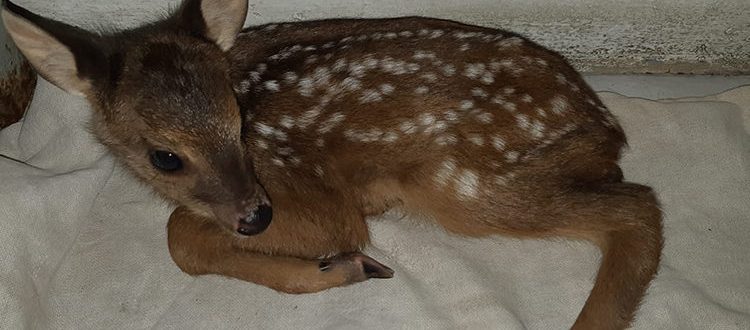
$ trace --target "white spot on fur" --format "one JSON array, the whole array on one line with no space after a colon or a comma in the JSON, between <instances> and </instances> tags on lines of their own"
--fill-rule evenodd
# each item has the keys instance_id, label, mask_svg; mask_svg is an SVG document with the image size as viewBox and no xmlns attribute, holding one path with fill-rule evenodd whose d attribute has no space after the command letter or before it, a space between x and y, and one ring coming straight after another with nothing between
<instances>
[{"instance_id":1,"label":"white spot on fur","mask_svg":"<svg viewBox=\"0 0 750 330\"><path fill-rule=\"evenodd\" d=\"M529 128L531 124L528 116L523 114L517 114L516 117L518 127L525 130Z\"/></svg>"},{"instance_id":2,"label":"white spot on fur","mask_svg":"<svg viewBox=\"0 0 750 330\"><path fill-rule=\"evenodd\" d=\"M513 173L508 173L504 175L496 175L495 178L495 183L498 185L502 186L506 186L511 180L515 178L515 174Z\"/></svg>"},{"instance_id":3,"label":"white spot on fur","mask_svg":"<svg viewBox=\"0 0 750 330\"><path fill-rule=\"evenodd\" d=\"M436 55L432 52L422 51L423 50L418 50L414 52L413 59L420 60L427 59L432 60L436 59Z\"/></svg>"},{"instance_id":4,"label":"white spot on fur","mask_svg":"<svg viewBox=\"0 0 750 330\"><path fill-rule=\"evenodd\" d=\"M412 134L416 132L417 128L414 122L408 120L403 122L400 125L400 129L403 133L408 134Z\"/></svg>"},{"instance_id":5,"label":"white spot on fur","mask_svg":"<svg viewBox=\"0 0 750 330\"><path fill-rule=\"evenodd\" d=\"M239 94L244 94L248 93L250 89L251 83L249 80L243 80L234 88L235 92Z\"/></svg>"},{"instance_id":6,"label":"white spot on fur","mask_svg":"<svg viewBox=\"0 0 750 330\"><path fill-rule=\"evenodd\" d=\"M473 108L474 106L474 101L470 100L462 100L459 105L459 108L462 110L468 110Z\"/></svg>"},{"instance_id":7,"label":"white spot on fur","mask_svg":"<svg viewBox=\"0 0 750 330\"><path fill-rule=\"evenodd\" d=\"M464 52L469 50L470 49L470 45L467 43L462 44L459 48L459 51Z\"/></svg>"},{"instance_id":8,"label":"white spot on fur","mask_svg":"<svg viewBox=\"0 0 750 330\"><path fill-rule=\"evenodd\" d=\"M323 166L317 165L314 166L314 171L317 176L319 177L323 177L324 175L324 171L322 167Z\"/></svg>"},{"instance_id":9,"label":"white spot on fur","mask_svg":"<svg viewBox=\"0 0 750 330\"><path fill-rule=\"evenodd\" d=\"M279 122L279 125L287 129L291 129L295 124L295 120L291 117L287 115L282 115Z\"/></svg>"},{"instance_id":10,"label":"white spot on fur","mask_svg":"<svg viewBox=\"0 0 750 330\"><path fill-rule=\"evenodd\" d=\"M505 150L506 144L505 140L498 136L494 136L493 138L492 136L492 144L495 149L499 151Z\"/></svg>"},{"instance_id":11,"label":"white spot on fur","mask_svg":"<svg viewBox=\"0 0 750 330\"><path fill-rule=\"evenodd\" d=\"M498 48L503 49L514 47L521 45L523 42L522 38L516 37L512 37L510 38L504 39L497 42L496 45Z\"/></svg>"},{"instance_id":12,"label":"white spot on fur","mask_svg":"<svg viewBox=\"0 0 750 330\"><path fill-rule=\"evenodd\" d=\"M533 97L532 97L528 94L524 94L521 99L523 103L532 103L534 101Z\"/></svg>"},{"instance_id":13,"label":"white spot on fur","mask_svg":"<svg viewBox=\"0 0 750 330\"><path fill-rule=\"evenodd\" d=\"M458 114L454 111L449 110L444 112L444 116L445 120L452 122L454 122L458 120Z\"/></svg>"},{"instance_id":14,"label":"white spot on fur","mask_svg":"<svg viewBox=\"0 0 750 330\"><path fill-rule=\"evenodd\" d=\"M544 135L545 129L546 129L545 125L541 122L537 120L532 125L530 129L531 136L535 139L541 139Z\"/></svg>"},{"instance_id":15,"label":"white spot on fur","mask_svg":"<svg viewBox=\"0 0 750 330\"><path fill-rule=\"evenodd\" d=\"M492 122L493 116L491 113L485 112L483 112L475 117L481 123L485 124L489 124Z\"/></svg>"},{"instance_id":16,"label":"white spot on fur","mask_svg":"<svg viewBox=\"0 0 750 330\"><path fill-rule=\"evenodd\" d=\"M541 108L538 107L536 108L535 109L537 113L540 117L546 117L547 115L545 110Z\"/></svg>"},{"instance_id":17,"label":"white spot on fur","mask_svg":"<svg viewBox=\"0 0 750 330\"><path fill-rule=\"evenodd\" d=\"M440 30L433 30L430 34L429 38L431 39L435 39L440 37L444 35L444 31Z\"/></svg>"},{"instance_id":18,"label":"white spot on fur","mask_svg":"<svg viewBox=\"0 0 750 330\"><path fill-rule=\"evenodd\" d=\"M436 74L434 73L426 73L421 75L421 77L425 79L427 81L431 83L433 83L437 82L438 78Z\"/></svg>"},{"instance_id":19,"label":"white spot on fur","mask_svg":"<svg viewBox=\"0 0 750 330\"><path fill-rule=\"evenodd\" d=\"M355 78L351 77L346 77L340 84L341 88L347 91L355 91L360 90L362 86L361 81Z\"/></svg>"},{"instance_id":20,"label":"white spot on fur","mask_svg":"<svg viewBox=\"0 0 750 330\"><path fill-rule=\"evenodd\" d=\"M515 88L511 87L506 87L501 91L506 95L510 95L514 93L515 93Z\"/></svg>"},{"instance_id":21,"label":"white spot on fur","mask_svg":"<svg viewBox=\"0 0 750 330\"><path fill-rule=\"evenodd\" d=\"M299 76L294 72L287 72L282 75L282 78L286 84L292 84L296 83L299 78Z\"/></svg>"},{"instance_id":22,"label":"white spot on fur","mask_svg":"<svg viewBox=\"0 0 750 330\"><path fill-rule=\"evenodd\" d=\"M281 167L284 167L285 165L285 163L280 159L275 157L271 159L274 165Z\"/></svg>"},{"instance_id":23,"label":"white spot on fur","mask_svg":"<svg viewBox=\"0 0 750 330\"><path fill-rule=\"evenodd\" d=\"M359 102L363 104L375 102L382 101L382 97L381 93L376 90L372 89L368 89L364 91L363 92L359 99Z\"/></svg>"},{"instance_id":24,"label":"white spot on fur","mask_svg":"<svg viewBox=\"0 0 750 330\"><path fill-rule=\"evenodd\" d=\"M514 163L518 161L518 159L520 156L519 152L515 151L510 151L505 154L506 161L510 163Z\"/></svg>"},{"instance_id":25,"label":"white spot on fur","mask_svg":"<svg viewBox=\"0 0 750 330\"><path fill-rule=\"evenodd\" d=\"M388 95L392 93L395 89L395 88L393 85L386 83L379 85L380 92L385 95Z\"/></svg>"},{"instance_id":26,"label":"white spot on fur","mask_svg":"<svg viewBox=\"0 0 750 330\"><path fill-rule=\"evenodd\" d=\"M301 117L299 118L296 125L302 128L305 128L315 122L321 113L321 107L317 106L303 113Z\"/></svg>"},{"instance_id":27,"label":"white spot on fur","mask_svg":"<svg viewBox=\"0 0 750 330\"><path fill-rule=\"evenodd\" d=\"M486 91L481 88L477 87L475 88L473 88L472 91L471 90L473 96L481 98L487 98L489 95Z\"/></svg>"},{"instance_id":28,"label":"white spot on fur","mask_svg":"<svg viewBox=\"0 0 750 330\"><path fill-rule=\"evenodd\" d=\"M490 85L490 84L494 83L495 79L493 74L491 72L487 71L483 73L480 79L481 82L486 85Z\"/></svg>"},{"instance_id":29,"label":"white spot on fur","mask_svg":"<svg viewBox=\"0 0 750 330\"><path fill-rule=\"evenodd\" d=\"M398 140L398 136L396 133L392 132L387 132L389 133L384 134L382 138L382 140L383 142L392 143Z\"/></svg>"},{"instance_id":30,"label":"white spot on fur","mask_svg":"<svg viewBox=\"0 0 750 330\"><path fill-rule=\"evenodd\" d=\"M429 88L428 87L423 85L424 86L420 86L415 89L415 94L421 95L426 94L429 92Z\"/></svg>"},{"instance_id":31,"label":"white spot on fur","mask_svg":"<svg viewBox=\"0 0 750 330\"><path fill-rule=\"evenodd\" d=\"M298 83L298 92L302 95L308 97L312 96L314 89L313 80L309 78L302 78Z\"/></svg>"},{"instance_id":32,"label":"white spot on fur","mask_svg":"<svg viewBox=\"0 0 750 330\"><path fill-rule=\"evenodd\" d=\"M484 144L484 138L481 136L477 134L470 134L467 138L470 142L478 146L483 146Z\"/></svg>"},{"instance_id":33,"label":"white spot on fur","mask_svg":"<svg viewBox=\"0 0 750 330\"><path fill-rule=\"evenodd\" d=\"M347 68L347 61L343 58L339 58L341 59L337 59L332 66L333 73L334 72L342 72L346 70Z\"/></svg>"},{"instance_id":34,"label":"white spot on fur","mask_svg":"<svg viewBox=\"0 0 750 330\"><path fill-rule=\"evenodd\" d=\"M280 91L280 84L275 80L267 80L269 81L265 81L264 84L265 89L272 92L276 92Z\"/></svg>"},{"instance_id":35,"label":"white spot on fur","mask_svg":"<svg viewBox=\"0 0 750 330\"><path fill-rule=\"evenodd\" d=\"M367 70L372 70L378 67L380 61L377 59L373 58L371 54L367 54L362 62L362 66L363 64Z\"/></svg>"},{"instance_id":36,"label":"white spot on fur","mask_svg":"<svg viewBox=\"0 0 750 330\"><path fill-rule=\"evenodd\" d=\"M456 70L457 70L455 66L451 64L446 64L442 69L444 75L448 77L450 77L456 74Z\"/></svg>"},{"instance_id":37,"label":"white spot on fur","mask_svg":"<svg viewBox=\"0 0 750 330\"><path fill-rule=\"evenodd\" d=\"M314 70L314 71L312 75L313 84L318 87L322 87L330 84L331 74L328 68L324 67L319 67Z\"/></svg>"},{"instance_id":38,"label":"white spot on fur","mask_svg":"<svg viewBox=\"0 0 750 330\"><path fill-rule=\"evenodd\" d=\"M323 134L327 133L329 132L343 121L346 117L345 115L340 112L336 112L323 122L318 130L318 133Z\"/></svg>"},{"instance_id":39,"label":"white spot on fur","mask_svg":"<svg viewBox=\"0 0 750 330\"><path fill-rule=\"evenodd\" d=\"M265 140L259 139L260 140L256 140L255 143L257 147L264 150L268 149L268 144Z\"/></svg>"},{"instance_id":40,"label":"white spot on fur","mask_svg":"<svg viewBox=\"0 0 750 330\"><path fill-rule=\"evenodd\" d=\"M425 134L441 133L445 131L447 129L447 125L445 121L436 120L434 123L427 126L426 127L424 131Z\"/></svg>"},{"instance_id":41,"label":"white spot on fur","mask_svg":"<svg viewBox=\"0 0 750 330\"><path fill-rule=\"evenodd\" d=\"M277 151L278 154L284 156L288 156L292 154L294 150L288 147L283 147L285 148L279 148Z\"/></svg>"},{"instance_id":42,"label":"white spot on fur","mask_svg":"<svg viewBox=\"0 0 750 330\"><path fill-rule=\"evenodd\" d=\"M451 159L446 159L440 166L435 176L435 181L441 185L445 186L448 185L449 181L453 176L457 168L455 160Z\"/></svg>"},{"instance_id":43,"label":"white spot on fur","mask_svg":"<svg viewBox=\"0 0 750 330\"><path fill-rule=\"evenodd\" d=\"M353 62L349 64L349 71L350 75L351 75L358 78L362 78L365 74L367 70L367 67L362 64L358 62Z\"/></svg>"},{"instance_id":44,"label":"white spot on fur","mask_svg":"<svg viewBox=\"0 0 750 330\"><path fill-rule=\"evenodd\" d=\"M550 103L552 108L552 112L558 115L562 114L563 113L568 109L570 105L565 97L561 95L557 95L550 100Z\"/></svg>"},{"instance_id":45,"label":"white spot on fur","mask_svg":"<svg viewBox=\"0 0 750 330\"><path fill-rule=\"evenodd\" d=\"M267 125L266 124L261 122L257 122L255 125L256 132L266 137L268 137L272 136L275 130L276 129L272 127Z\"/></svg>"},{"instance_id":46,"label":"white spot on fur","mask_svg":"<svg viewBox=\"0 0 750 330\"><path fill-rule=\"evenodd\" d=\"M479 63L471 63L466 65L466 68L463 74L465 76L471 79L478 79L484 72L486 67L485 64Z\"/></svg>"},{"instance_id":47,"label":"white spot on fur","mask_svg":"<svg viewBox=\"0 0 750 330\"><path fill-rule=\"evenodd\" d=\"M506 101L504 97L500 95L497 95L491 99L490 102L497 104L502 105L506 103Z\"/></svg>"},{"instance_id":48,"label":"white spot on fur","mask_svg":"<svg viewBox=\"0 0 750 330\"><path fill-rule=\"evenodd\" d=\"M248 80L254 83L257 83L261 81L261 74L255 71L253 71L249 73L249 78Z\"/></svg>"},{"instance_id":49,"label":"white spot on fur","mask_svg":"<svg viewBox=\"0 0 750 330\"><path fill-rule=\"evenodd\" d=\"M435 141L438 145L444 146L448 145L452 145L458 142L458 140L454 135L450 134L445 134L447 135L442 135L437 137Z\"/></svg>"},{"instance_id":50,"label":"white spot on fur","mask_svg":"<svg viewBox=\"0 0 750 330\"><path fill-rule=\"evenodd\" d=\"M453 36L458 39L463 39L472 38L477 36L477 33L475 32L463 32L459 31L454 33Z\"/></svg>"},{"instance_id":51,"label":"white spot on fur","mask_svg":"<svg viewBox=\"0 0 750 330\"><path fill-rule=\"evenodd\" d=\"M469 170L465 170L456 178L457 188L458 195L464 198L476 198L478 193L478 189L479 179L476 173Z\"/></svg>"},{"instance_id":52,"label":"white spot on fur","mask_svg":"<svg viewBox=\"0 0 750 330\"><path fill-rule=\"evenodd\" d=\"M420 115L418 119L421 125L426 126L428 126L434 124L436 119L432 114L426 113L424 113Z\"/></svg>"}]
</instances>

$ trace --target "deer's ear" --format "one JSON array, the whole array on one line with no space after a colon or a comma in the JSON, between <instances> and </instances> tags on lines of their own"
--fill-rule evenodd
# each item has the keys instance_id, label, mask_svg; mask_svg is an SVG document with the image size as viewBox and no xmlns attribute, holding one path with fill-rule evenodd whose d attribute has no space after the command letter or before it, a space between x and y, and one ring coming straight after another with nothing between
<instances>
[{"instance_id":1,"label":"deer's ear","mask_svg":"<svg viewBox=\"0 0 750 330\"><path fill-rule=\"evenodd\" d=\"M72 94L81 95L87 95L92 89L93 82L98 71L105 67L102 62L104 57L101 53L84 35L80 29L42 18L6 1L6 7L2 9L2 19L6 29L17 47L41 76L62 89ZM75 36L76 32L80 36Z\"/></svg>"},{"instance_id":2,"label":"deer's ear","mask_svg":"<svg viewBox=\"0 0 750 330\"><path fill-rule=\"evenodd\" d=\"M238 34L244 25L248 9L248 0L186 0L176 14L179 23L182 29L189 29L191 33L199 35L204 38L213 42L223 50L226 51L232 47Z\"/></svg>"}]
</instances>

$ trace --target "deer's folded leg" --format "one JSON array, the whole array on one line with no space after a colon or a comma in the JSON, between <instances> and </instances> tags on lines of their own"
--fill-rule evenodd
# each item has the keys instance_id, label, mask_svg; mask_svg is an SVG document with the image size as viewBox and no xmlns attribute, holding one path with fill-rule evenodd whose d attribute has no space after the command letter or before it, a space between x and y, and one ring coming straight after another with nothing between
<instances>
[{"instance_id":1,"label":"deer's folded leg","mask_svg":"<svg viewBox=\"0 0 750 330\"><path fill-rule=\"evenodd\" d=\"M183 208L178 208L171 216L168 225L168 242L171 255L175 263L185 272L192 275L215 274L239 279L266 286L275 290L288 293L309 293L360 282L372 278L390 278L394 271L371 258L356 252L343 254L331 258L318 260L272 255L240 249L233 243L237 238L230 232L189 212Z\"/></svg>"}]
</instances>

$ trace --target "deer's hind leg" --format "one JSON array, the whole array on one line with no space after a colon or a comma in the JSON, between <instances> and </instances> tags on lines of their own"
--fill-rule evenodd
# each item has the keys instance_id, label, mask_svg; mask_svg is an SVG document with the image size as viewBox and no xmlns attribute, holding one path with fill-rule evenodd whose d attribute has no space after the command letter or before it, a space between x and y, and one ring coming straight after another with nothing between
<instances>
[{"instance_id":1,"label":"deer's hind leg","mask_svg":"<svg viewBox=\"0 0 750 330\"><path fill-rule=\"evenodd\" d=\"M630 324L649 283L657 271L662 245L661 212L656 199L650 188L632 183L605 182L591 186L576 186L561 188L522 185L472 199L462 196L459 191L448 186L421 200L412 199L425 208L432 210L432 216L449 231L468 236L482 236L501 234L524 238L566 237L591 241L601 249L603 257L593 289L572 329L624 329Z\"/></svg>"}]
</instances>

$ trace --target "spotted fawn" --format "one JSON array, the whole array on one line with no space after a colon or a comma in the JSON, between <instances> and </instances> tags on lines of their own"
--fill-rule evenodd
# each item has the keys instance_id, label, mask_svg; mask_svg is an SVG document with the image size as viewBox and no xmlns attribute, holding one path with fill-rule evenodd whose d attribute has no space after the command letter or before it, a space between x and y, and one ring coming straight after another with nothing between
<instances>
[{"instance_id":1,"label":"spotted fawn","mask_svg":"<svg viewBox=\"0 0 750 330\"><path fill-rule=\"evenodd\" d=\"M592 290L573 329L621 329L629 326L659 262L662 245L661 211L650 187L624 181L618 162L625 138L621 127L587 84L561 56L514 33L443 20L417 17L386 19L344 19L272 24L242 29L248 8L247 0L186 0L174 13L157 22L126 31L101 35L46 19L8 2L1 13L8 32L41 76L67 92L85 97L93 107L92 131L131 172L177 206L168 223L168 248L175 263L187 274L220 274L290 293L309 293L394 274L390 269L359 251L369 243L367 217L394 208L424 216L452 233L469 237L500 235L541 239L553 237L588 240L601 248L602 261Z\"/></svg>"}]
</instances>

